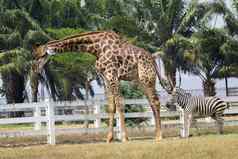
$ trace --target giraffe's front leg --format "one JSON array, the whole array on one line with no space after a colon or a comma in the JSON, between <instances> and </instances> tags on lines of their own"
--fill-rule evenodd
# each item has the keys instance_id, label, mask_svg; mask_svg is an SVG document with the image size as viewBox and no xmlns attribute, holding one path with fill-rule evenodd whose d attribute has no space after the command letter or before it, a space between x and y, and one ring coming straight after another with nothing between
<instances>
[{"instance_id":1,"label":"giraffe's front leg","mask_svg":"<svg viewBox=\"0 0 238 159\"><path fill-rule=\"evenodd\" d=\"M108 121L109 129L107 136L107 143L108 143L112 142L114 134L113 130L114 126L114 115L116 110L115 103L115 98L113 94L112 93L111 87L110 84L107 79L106 79L104 74L101 74L101 76L103 79L104 88L105 94L107 97L107 102L108 106L107 109L109 117L109 123Z\"/></svg>"},{"instance_id":2,"label":"giraffe's front leg","mask_svg":"<svg viewBox=\"0 0 238 159\"><path fill-rule=\"evenodd\" d=\"M117 110L119 114L121 131L122 137L121 135L122 139L123 142L128 141L127 130L126 132L125 123L125 118L122 103L119 90L119 81L117 77L116 70L116 69L112 71L109 71L106 73L104 75L107 87L107 91L109 104L109 131L107 139L107 142L111 142L113 138L113 126L114 116L115 110Z\"/></svg>"}]
</instances>

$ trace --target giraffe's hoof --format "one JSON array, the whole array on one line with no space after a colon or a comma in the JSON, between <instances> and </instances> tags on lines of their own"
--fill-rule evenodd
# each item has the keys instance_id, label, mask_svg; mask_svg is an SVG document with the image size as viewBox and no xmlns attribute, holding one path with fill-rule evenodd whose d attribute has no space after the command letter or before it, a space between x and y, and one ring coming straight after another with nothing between
<instances>
[{"instance_id":1,"label":"giraffe's hoof","mask_svg":"<svg viewBox=\"0 0 238 159\"><path fill-rule=\"evenodd\" d=\"M126 137L122 139L122 142L128 142L129 141L128 137Z\"/></svg>"},{"instance_id":2,"label":"giraffe's hoof","mask_svg":"<svg viewBox=\"0 0 238 159\"><path fill-rule=\"evenodd\" d=\"M107 137L107 143L111 143L113 139L113 136L110 132Z\"/></svg>"},{"instance_id":3,"label":"giraffe's hoof","mask_svg":"<svg viewBox=\"0 0 238 159\"><path fill-rule=\"evenodd\" d=\"M160 137L156 137L155 141L158 142L160 142L162 140L162 136L158 136Z\"/></svg>"},{"instance_id":4,"label":"giraffe's hoof","mask_svg":"<svg viewBox=\"0 0 238 159\"><path fill-rule=\"evenodd\" d=\"M113 139L107 139L106 143L111 143Z\"/></svg>"}]
</instances>

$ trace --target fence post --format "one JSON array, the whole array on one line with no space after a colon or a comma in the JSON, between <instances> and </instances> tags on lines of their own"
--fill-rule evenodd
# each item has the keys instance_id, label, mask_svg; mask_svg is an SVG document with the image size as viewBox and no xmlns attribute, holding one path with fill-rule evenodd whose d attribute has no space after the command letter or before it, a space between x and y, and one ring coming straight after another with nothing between
<instances>
[{"instance_id":1,"label":"fence post","mask_svg":"<svg viewBox=\"0 0 238 159\"><path fill-rule=\"evenodd\" d=\"M50 101L47 102L48 106L47 104L47 109L48 115L47 113L48 119L48 137L47 135L48 144L55 145L56 141L55 140L55 120L54 103Z\"/></svg>"},{"instance_id":2,"label":"fence post","mask_svg":"<svg viewBox=\"0 0 238 159\"><path fill-rule=\"evenodd\" d=\"M179 108L180 118L180 122L181 126L180 131L180 135L181 137L185 137L186 132L184 131L186 131L185 126L185 121L184 110L181 108Z\"/></svg>"},{"instance_id":3,"label":"fence post","mask_svg":"<svg viewBox=\"0 0 238 159\"><path fill-rule=\"evenodd\" d=\"M96 116L96 120L94 122L94 127L96 128L100 128L101 122L101 116L100 118L101 109L100 111L101 106L99 102L95 102L94 107L94 113Z\"/></svg>"},{"instance_id":4,"label":"fence post","mask_svg":"<svg viewBox=\"0 0 238 159\"><path fill-rule=\"evenodd\" d=\"M34 117L36 117L36 118L41 116L41 110L38 104L36 104L34 111ZM34 130L38 131L39 130L41 129L41 121L37 120L36 121L34 124Z\"/></svg>"}]
</instances>

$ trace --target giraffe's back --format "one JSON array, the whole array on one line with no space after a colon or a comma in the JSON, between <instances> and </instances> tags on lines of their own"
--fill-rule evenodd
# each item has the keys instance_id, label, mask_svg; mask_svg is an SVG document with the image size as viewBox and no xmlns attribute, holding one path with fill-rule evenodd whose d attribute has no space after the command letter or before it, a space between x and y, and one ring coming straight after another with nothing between
<instances>
[{"instance_id":1,"label":"giraffe's back","mask_svg":"<svg viewBox=\"0 0 238 159\"><path fill-rule=\"evenodd\" d=\"M115 74L118 78L120 80L134 81L135 80L144 79L144 81L153 80L154 80L155 76L155 73L153 63L153 58L151 54L143 49L127 43L124 43L117 49L107 53L101 56L98 60L96 66L99 71L104 74L106 74L109 72L115 72Z\"/></svg>"},{"instance_id":2,"label":"giraffe's back","mask_svg":"<svg viewBox=\"0 0 238 159\"><path fill-rule=\"evenodd\" d=\"M154 77L155 75L153 63L153 59L150 53L141 48L138 47L131 44L125 44L126 46L121 48L121 50L120 54L117 54L118 74L120 78L120 79L127 80L138 80L139 77L146 76L146 79L149 80L148 77L152 76Z\"/></svg>"}]
</instances>

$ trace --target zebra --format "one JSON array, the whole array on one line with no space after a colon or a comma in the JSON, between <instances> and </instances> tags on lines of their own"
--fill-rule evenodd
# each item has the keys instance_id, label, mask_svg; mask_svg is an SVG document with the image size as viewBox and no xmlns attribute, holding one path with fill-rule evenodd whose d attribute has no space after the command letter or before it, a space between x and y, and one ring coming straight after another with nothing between
<instances>
[{"instance_id":1,"label":"zebra","mask_svg":"<svg viewBox=\"0 0 238 159\"><path fill-rule=\"evenodd\" d=\"M166 107L170 110L171 110L178 105L180 109L182 109L184 113L184 121L185 131L183 135L183 137L188 137L189 135L189 129L192 122L196 122L194 116L203 117L210 117L216 121L218 130L218 131L221 135L223 132L224 119L222 117L224 112L226 108L229 108L229 104L216 97L192 96L192 94L187 92L183 89L178 87L175 87L171 93L171 99L167 102Z\"/></svg>"}]
</instances>

